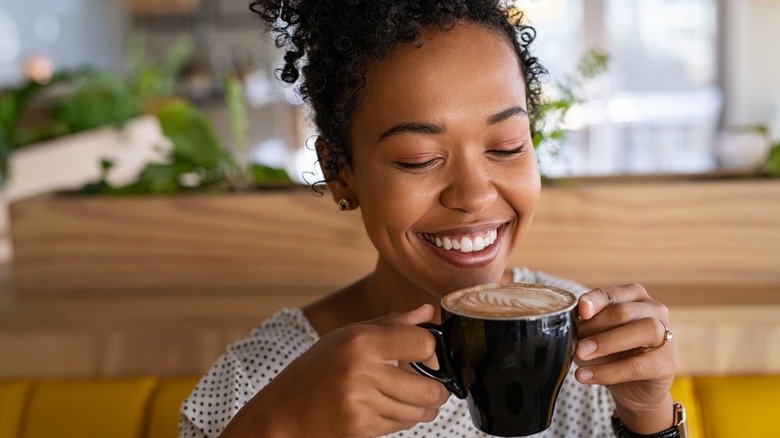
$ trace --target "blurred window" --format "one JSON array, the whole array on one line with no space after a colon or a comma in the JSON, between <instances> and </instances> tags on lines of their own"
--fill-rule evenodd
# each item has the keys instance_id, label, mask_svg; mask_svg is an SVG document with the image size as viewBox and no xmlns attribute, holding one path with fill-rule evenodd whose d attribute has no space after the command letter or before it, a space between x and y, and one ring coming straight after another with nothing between
<instances>
[{"instance_id":1,"label":"blurred window","mask_svg":"<svg viewBox=\"0 0 780 438\"><path fill-rule=\"evenodd\" d=\"M538 151L543 172L549 176L622 174L627 173L694 173L711 171L715 168L714 147L722 105L722 92L717 85L718 47L717 40L718 0L516 0L516 4L525 11L538 32L536 52L550 72L550 92L555 95L555 86L575 74L578 58L591 49L605 50L609 57L608 71L597 78L583 82L578 92L584 101L568 112L565 125L568 134L564 143L553 147L549 144Z\"/></svg>"}]
</instances>

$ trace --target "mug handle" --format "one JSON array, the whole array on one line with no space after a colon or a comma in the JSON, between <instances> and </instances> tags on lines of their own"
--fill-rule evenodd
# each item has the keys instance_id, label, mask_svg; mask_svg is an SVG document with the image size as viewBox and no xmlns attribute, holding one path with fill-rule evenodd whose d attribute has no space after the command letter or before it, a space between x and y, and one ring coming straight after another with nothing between
<instances>
[{"instance_id":1,"label":"mug handle","mask_svg":"<svg viewBox=\"0 0 780 438\"><path fill-rule=\"evenodd\" d=\"M415 371L422 375L441 382L447 389L458 397L462 399L466 398L467 392L458 381L453 372L452 364L444 344L443 330L441 325L427 323L419 324L419 327L424 328L434 335L436 342L436 356L439 363L439 370L434 370L420 362L413 362L409 364Z\"/></svg>"}]
</instances>

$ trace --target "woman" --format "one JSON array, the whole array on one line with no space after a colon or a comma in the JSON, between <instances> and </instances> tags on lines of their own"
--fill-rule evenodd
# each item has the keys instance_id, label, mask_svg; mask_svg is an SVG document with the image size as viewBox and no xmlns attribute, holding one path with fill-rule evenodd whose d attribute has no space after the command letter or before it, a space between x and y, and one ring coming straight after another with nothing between
<instances>
[{"instance_id":1,"label":"woman","mask_svg":"<svg viewBox=\"0 0 780 438\"><path fill-rule=\"evenodd\" d=\"M435 339L416 324L439 320L439 298L455 289L496 281L540 282L560 286L579 294L580 340L576 354L579 367L565 380L551 427L539 436L610 436L613 410L619 426L635 434L668 433L674 419L670 391L675 365L674 345L666 345L668 311L637 285L606 287L587 292L581 286L537 272L507 266L510 255L524 239L540 194L540 179L531 139L531 120L539 103L539 76L545 72L528 50L534 34L515 11L506 12L497 1L254 1L251 6L277 33L277 43L288 49L280 78L290 83L301 80L300 92L312 106L319 135L316 145L328 189L341 210L360 209L368 235L378 251L377 267L370 275L302 309L283 309L226 351L182 406L180 436L268 437L275 436L483 436L471 426L465 402L449 395L440 383L414 373L406 364L434 358Z\"/></svg>"}]
</instances>

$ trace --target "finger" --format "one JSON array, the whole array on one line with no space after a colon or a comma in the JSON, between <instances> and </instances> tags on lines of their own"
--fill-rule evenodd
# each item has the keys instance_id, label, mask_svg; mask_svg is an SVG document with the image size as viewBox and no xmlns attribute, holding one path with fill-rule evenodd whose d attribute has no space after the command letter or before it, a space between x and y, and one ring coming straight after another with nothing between
<instances>
[{"instance_id":1,"label":"finger","mask_svg":"<svg viewBox=\"0 0 780 438\"><path fill-rule=\"evenodd\" d=\"M584 320L589 320L599 313L609 305L624 302L647 300L649 296L645 289L640 284L629 284L625 285L599 288L589 291L581 296L578 303L578 308L579 316Z\"/></svg>"},{"instance_id":2,"label":"finger","mask_svg":"<svg viewBox=\"0 0 780 438\"><path fill-rule=\"evenodd\" d=\"M427 407L401 402L380 392L378 388L374 388L375 392L363 400L361 405L376 418L381 419L390 430L388 433L412 427L418 423L423 422L429 422L434 420L438 414L439 410L439 406Z\"/></svg>"},{"instance_id":3,"label":"finger","mask_svg":"<svg viewBox=\"0 0 780 438\"><path fill-rule=\"evenodd\" d=\"M399 426L393 432L397 431L410 429L420 423L428 423L435 420L439 413L439 409L429 409L406 406L401 404L396 404L393 406L388 406L387 413L381 416L387 420L393 422ZM392 432L387 432L388 436Z\"/></svg>"},{"instance_id":4,"label":"finger","mask_svg":"<svg viewBox=\"0 0 780 438\"><path fill-rule=\"evenodd\" d=\"M406 362L425 362L435 357L436 341L433 335L425 329L414 325L395 325L397 326L368 327L358 335L363 338L357 340L356 351L370 351L382 360Z\"/></svg>"},{"instance_id":5,"label":"finger","mask_svg":"<svg viewBox=\"0 0 780 438\"><path fill-rule=\"evenodd\" d=\"M364 435L351 435L349 436L371 438L377 436L382 436L391 435L398 432L410 429L415 426L418 422L401 421L378 414L373 414L373 420L371 423L367 424L358 425L353 428L356 431L363 431ZM370 434L366 431L372 430Z\"/></svg>"},{"instance_id":6,"label":"finger","mask_svg":"<svg viewBox=\"0 0 780 438\"><path fill-rule=\"evenodd\" d=\"M642 348L653 348L659 346L663 347L666 327L660 320L654 317L645 317L606 331L601 332L578 342L576 354L581 361L587 361L600 358L614 354Z\"/></svg>"},{"instance_id":7,"label":"finger","mask_svg":"<svg viewBox=\"0 0 780 438\"><path fill-rule=\"evenodd\" d=\"M435 314L435 310L433 306L429 304L424 304L413 311L389 314L367 322L371 324L385 326L390 325L416 325L433 321Z\"/></svg>"},{"instance_id":8,"label":"finger","mask_svg":"<svg viewBox=\"0 0 780 438\"><path fill-rule=\"evenodd\" d=\"M594 334L604 332L626 324L632 321L648 317L656 318L662 321L668 320L668 309L663 305L657 302L650 300L639 302L622 302L610 305L588 320L579 321L578 332L581 340Z\"/></svg>"},{"instance_id":9,"label":"finger","mask_svg":"<svg viewBox=\"0 0 780 438\"><path fill-rule=\"evenodd\" d=\"M384 395L404 404L422 407L429 409L437 409L449 399L450 393L441 383L432 379L420 375L413 371L407 371L397 368L387 369L383 378L378 380L377 389Z\"/></svg>"},{"instance_id":10,"label":"finger","mask_svg":"<svg viewBox=\"0 0 780 438\"><path fill-rule=\"evenodd\" d=\"M417 424L423 422L430 422L436 419L439 412L439 407L430 408L417 406L403 403L389 397L383 397L381 403L373 407L378 415L388 420L405 425L407 429Z\"/></svg>"},{"instance_id":11,"label":"finger","mask_svg":"<svg viewBox=\"0 0 780 438\"><path fill-rule=\"evenodd\" d=\"M575 375L578 381L589 384L614 385L622 383L638 381L649 381L670 382L674 378L675 362L674 355L663 349L659 349L640 354L629 356L613 362L604 363L585 366L577 369Z\"/></svg>"}]
</instances>

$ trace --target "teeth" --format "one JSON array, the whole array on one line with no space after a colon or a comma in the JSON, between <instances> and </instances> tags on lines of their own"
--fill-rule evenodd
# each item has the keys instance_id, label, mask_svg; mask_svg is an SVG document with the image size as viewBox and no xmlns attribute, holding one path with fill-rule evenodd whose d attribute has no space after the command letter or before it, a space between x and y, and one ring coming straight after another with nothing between
<instances>
[{"instance_id":1,"label":"teeth","mask_svg":"<svg viewBox=\"0 0 780 438\"><path fill-rule=\"evenodd\" d=\"M426 234L422 236L429 242L440 248L447 250L454 249L466 253L482 251L487 247L495 243L498 234L496 230L492 230L483 235L473 236L464 236L460 238L450 237L439 237Z\"/></svg>"}]
</instances>

